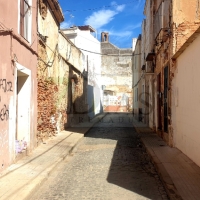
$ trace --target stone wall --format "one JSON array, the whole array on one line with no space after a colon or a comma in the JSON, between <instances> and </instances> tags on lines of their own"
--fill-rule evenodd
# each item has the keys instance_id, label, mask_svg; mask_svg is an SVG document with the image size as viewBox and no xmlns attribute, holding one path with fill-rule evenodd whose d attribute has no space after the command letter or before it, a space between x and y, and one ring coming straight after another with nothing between
<instances>
[{"instance_id":1,"label":"stone wall","mask_svg":"<svg viewBox=\"0 0 200 200\"><path fill-rule=\"evenodd\" d=\"M117 47L109 42L103 42L101 43L102 57L102 73L101 71L102 78L102 82L105 86L105 90L107 90L112 91L114 95L121 97L124 93L125 94L131 99L129 110L132 108L132 49L121 49Z\"/></svg>"}]
</instances>

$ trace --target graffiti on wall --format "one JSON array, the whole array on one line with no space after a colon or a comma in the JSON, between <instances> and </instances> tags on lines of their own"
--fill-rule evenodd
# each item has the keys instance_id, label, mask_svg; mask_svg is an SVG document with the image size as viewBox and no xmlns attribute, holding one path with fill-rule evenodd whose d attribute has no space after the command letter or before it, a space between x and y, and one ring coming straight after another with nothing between
<instances>
[{"instance_id":1,"label":"graffiti on wall","mask_svg":"<svg viewBox=\"0 0 200 200\"><path fill-rule=\"evenodd\" d=\"M3 90L4 92L4 93L12 91L10 92L14 91L12 89L12 82L10 81L5 80L7 79L0 79L0 90Z\"/></svg>"},{"instance_id":2,"label":"graffiti on wall","mask_svg":"<svg viewBox=\"0 0 200 200\"><path fill-rule=\"evenodd\" d=\"M8 107L4 104L3 108L1 109L0 110L0 120L2 121L6 120L7 121L9 117L9 112Z\"/></svg>"},{"instance_id":3,"label":"graffiti on wall","mask_svg":"<svg viewBox=\"0 0 200 200\"><path fill-rule=\"evenodd\" d=\"M0 79L0 121L7 121L9 118L9 110L8 105L4 102L2 102L2 98L3 99L1 95L2 95L2 91L5 96L5 93L9 92L13 92L13 87L12 82L5 79Z\"/></svg>"}]
</instances>

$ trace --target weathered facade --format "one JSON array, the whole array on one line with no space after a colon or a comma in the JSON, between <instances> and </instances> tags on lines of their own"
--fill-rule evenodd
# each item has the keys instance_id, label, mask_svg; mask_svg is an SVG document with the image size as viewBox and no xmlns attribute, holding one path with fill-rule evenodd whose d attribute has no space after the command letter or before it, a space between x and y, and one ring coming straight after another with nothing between
<instances>
[{"instance_id":1,"label":"weathered facade","mask_svg":"<svg viewBox=\"0 0 200 200\"><path fill-rule=\"evenodd\" d=\"M198 138L197 131L193 129L193 134L189 136L186 132L189 132L189 128L186 129L186 119L184 116L183 109L190 115L189 107L191 107L190 103L185 99L184 95L188 87L195 87L191 82L186 88L185 81L190 79L187 77L194 75L191 70L196 67L197 63L194 59L192 66L187 66L190 58L195 57L197 52L194 46L198 44L198 37L196 40L195 44L188 47L187 52L180 55L189 41L191 41L190 37L196 35L196 31L200 25L200 12L199 1L195 0L188 1L180 0L163 1L161 0L154 1L146 0L144 12L146 16L146 24L142 34L142 41L145 35L146 52L142 53L145 58L145 67L146 69L151 66L151 73L145 81L145 89L149 96L149 98L145 98L147 104L152 108L152 112L150 113L146 122L151 128L155 129L160 136L171 146L175 146L179 148L197 163L199 164L199 160L192 149L195 145L198 146L198 144L194 142ZM190 126L190 127L194 126L192 121ZM147 37L151 38L149 43ZM192 56L192 52L194 52L194 56ZM186 73L186 65L188 70ZM144 74L148 74L146 70ZM180 100L180 104L176 103ZM187 118L187 120L191 120L191 118ZM181 95L179 97L179 90Z\"/></svg>"},{"instance_id":2,"label":"weathered facade","mask_svg":"<svg viewBox=\"0 0 200 200\"><path fill-rule=\"evenodd\" d=\"M133 54L132 66L133 84L132 82L133 86L134 97L133 100L133 111L135 119L142 121L142 107L143 107L141 99L143 98L143 94L138 92L142 90L142 84L143 74L141 66L141 35L139 35L135 46L135 50Z\"/></svg>"},{"instance_id":3,"label":"weathered facade","mask_svg":"<svg viewBox=\"0 0 200 200\"><path fill-rule=\"evenodd\" d=\"M36 146L37 120L37 81L36 77L37 61L37 23L36 18L37 14L36 10L37 4L37 0L19 0L13 1L10 0L6 1L2 1L0 8L0 85L0 171L3 170L21 156L31 151Z\"/></svg>"},{"instance_id":4,"label":"weathered facade","mask_svg":"<svg viewBox=\"0 0 200 200\"><path fill-rule=\"evenodd\" d=\"M92 118L96 115L102 112L102 97L101 72L101 52L100 43L94 36L95 32L96 32L91 26L87 25L83 26L74 26L70 28L66 29L63 29L64 34L70 39L72 43L76 45L82 52L83 56L84 67L82 69L84 73L88 74L87 89L87 98L85 98L85 102L88 106L88 115L91 119Z\"/></svg>"},{"instance_id":5,"label":"weathered facade","mask_svg":"<svg viewBox=\"0 0 200 200\"><path fill-rule=\"evenodd\" d=\"M79 122L79 118L83 115L82 109L85 109L84 104L81 100L84 96L84 84L85 80L83 76L83 56L80 50L78 50L74 44L60 31L60 24L64 19L61 8L56 0L46 0L48 1L39 0L38 19L38 36L39 34L38 50L39 58L37 79L38 77L38 124L38 141L42 141L50 136L54 135L60 131Z\"/></svg>"},{"instance_id":6,"label":"weathered facade","mask_svg":"<svg viewBox=\"0 0 200 200\"><path fill-rule=\"evenodd\" d=\"M121 49L115 46L109 42L109 34L104 32L102 34L101 40L102 62L102 73L101 71L102 78L102 82L104 85L104 111L132 112L132 53L132 49Z\"/></svg>"}]
</instances>

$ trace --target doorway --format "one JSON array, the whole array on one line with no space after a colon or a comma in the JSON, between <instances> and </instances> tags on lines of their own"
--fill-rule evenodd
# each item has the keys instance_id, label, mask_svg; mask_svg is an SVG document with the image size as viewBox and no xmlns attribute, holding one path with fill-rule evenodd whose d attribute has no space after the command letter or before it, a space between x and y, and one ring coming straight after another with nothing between
<instances>
[{"instance_id":1,"label":"doorway","mask_svg":"<svg viewBox=\"0 0 200 200\"><path fill-rule=\"evenodd\" d=\"M16 89L17 87L16 102L16 134L15 139L21 142L23 141L24 142L27 144L29 144L30 140L30 103L31 97L30 99L31 91L30 70L27 69L23 67L22 70L17 70L17 82Z\"/></svg>"},{"instance_id":2,"label":"doorway","mask_svg":"<svg viewBox=\"0 0 200 200\"><path fill-rule=\"evenodd\" d=\"M168 133L168 74L169 74L168 70L168 66L164 68L164 132Z\"/></svg>"},{"instance_id":3,"label":"doorway","mask_svg":"<svg viewBox=\"0 0 200 200\"><path fill-rule=\"evenodd\" d=\"M157 114L158 118L157 117L158 128L160 130L162 130L162 117L161 112L162 100L161 85L161 74L160 72L157 76L157 110L158 116Z\"/></svg>"}]
</instances>

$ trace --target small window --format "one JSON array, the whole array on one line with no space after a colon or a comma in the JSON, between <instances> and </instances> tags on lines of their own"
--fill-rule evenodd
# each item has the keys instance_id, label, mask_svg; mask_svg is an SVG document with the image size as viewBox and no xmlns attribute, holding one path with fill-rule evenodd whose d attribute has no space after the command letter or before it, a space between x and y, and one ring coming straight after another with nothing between
<instances>
[{"instance_id":1,"label":"small window","mask_svg":"<svg viewBox=\"0 0 200 200\"><path fill-rule=\"evenodd\" d=\"M20 31L19 31L22 36L27 40L30 42L30 38L31 30L30 31L31 25L31 20L30 22L31 16L31 8L30 1L32 0L20 0Z\"/></svg>"}]
</instances>

